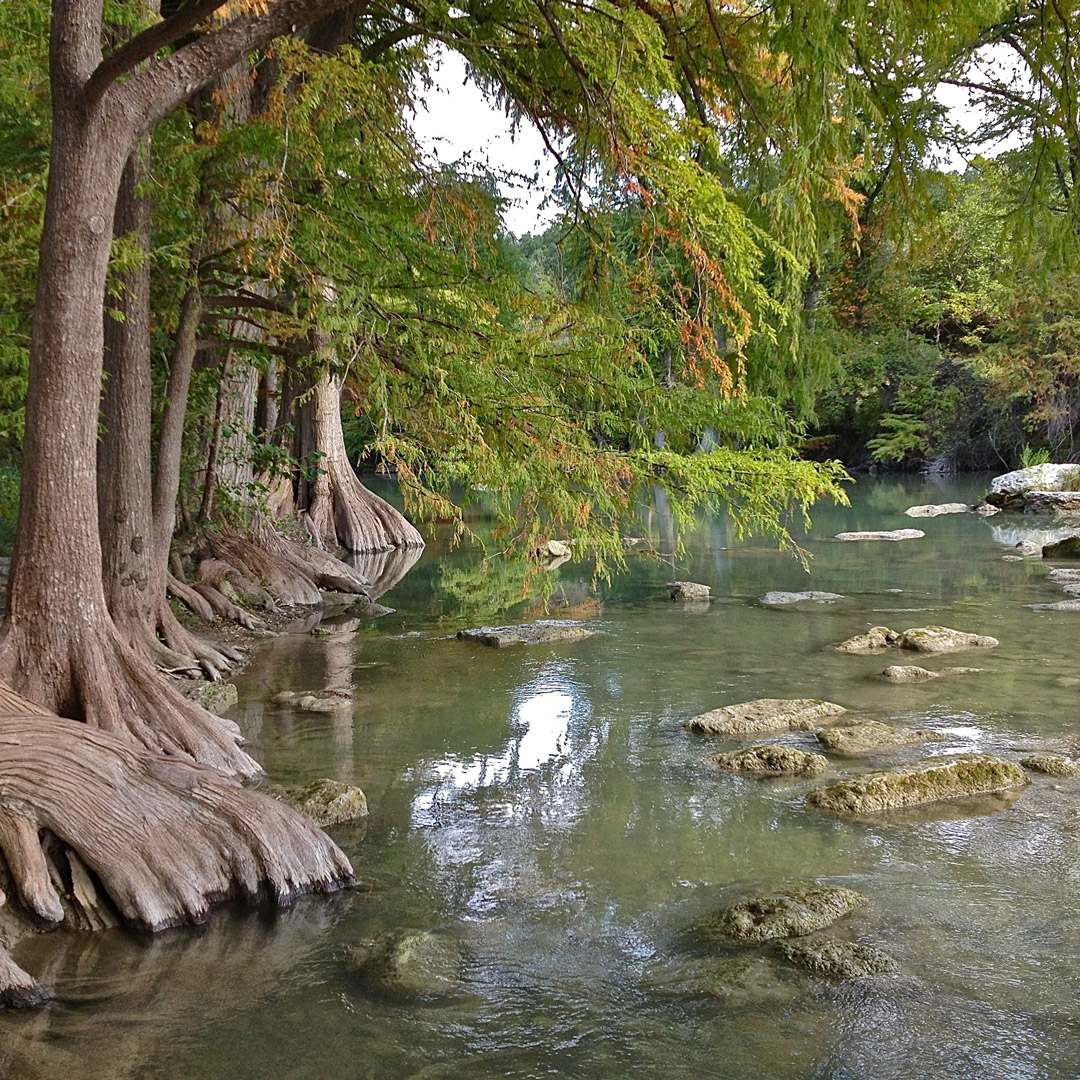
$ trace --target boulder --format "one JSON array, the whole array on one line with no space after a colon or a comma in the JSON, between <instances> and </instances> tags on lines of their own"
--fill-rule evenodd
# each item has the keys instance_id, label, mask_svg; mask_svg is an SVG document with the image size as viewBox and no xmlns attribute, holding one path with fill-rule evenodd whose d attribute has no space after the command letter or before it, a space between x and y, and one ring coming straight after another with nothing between
<instances>
[{"instance_id":1,"label":"boulder","mask_svg":"<svg viewBox=\"0 0 1080 1080\"><path fill-rule=\"evenodd\" d=\"M777 951L786 959L800 967L817 974L845 978L859 978L896 971L896 960L879 946L824 937L818 938L789 940L781 939L776 944Z\"/></svg>"},{"instance_id":2,"label":"boulder","mask_svg":"<svg viewBox=\"0 0 1080 1080\"><path fill-rule=\"evenodd\" d=\"M459 989L463 956L461 944L449 935L408 929L399 929L363 943L349 953L349 963L352 970L368 988L393 996L426 997L450 995Z\"/></svg>"},{"instance_id":3,"label":"boulder","mask_svg":"<svg viewBox=\"0 0 1080 1080\"><path fill-rule=\"evenodd\" d=\"M540 546L539 553L543 558L569 559L572 555L572 547L565 542L553 539Z\"/></svg>"},{"instance_id":4,"label":"boulder","mask_svg":"<svg viewBox=\"0 0 1080 1080\"><path fill-rule=\"evenodd\" d=\"M638 550L648 550L653 546L649 538L624 536L620 538L623 549L627 551Z\"/></svg>"},{"instance_id":5,"label":"boulder","mask_svg":"<svg viewBox=\"0 0 1080 1080\"><path fill-rule=\"evenodd\" d=\"M765 777L784 775L817 775L824 771L828 763L826 758L819 754L781 745L765 745L717 755L713 758L714 764L733 772Z\"/></svg>"},{"instance_id":6,"label":"boulder","mask_svg":"<svg viewBox=\"0 0 1080 1080\"><path fill-rule=\"evenodd\" d=\"M881 673L882 677L891 682L898 683L915 683L927 681L941 677L939 673L917 666L911 665L891 665Z\"/></svg>"},{"instance_id":7,"label":"boulder","mask_svg":"<svg viewBox=\"0 0 1080 1080\"><path fill-rule=\"evenodd\" d=\"M827 717L843 714L847 709L834 703L815 699L760 699L713 710L695 717L686 723L685 728L699 734L739 736L773 731L813 730Z\"/></svg>"},{"instance_id":8,"label":"boulder","mask_svg":"<svg viewBox=\"0 0 1080 1080\"><path fill-rule=\"evenodd\" d=\"M997 477L991 482L991 491L986 497L986 502L1004 509L1023 509L1027 492L1072 492L1080 490L1080 465L1048 463L1014 471Z\"/></svg>"},{"instance_id":9,"label":"boulder","mask_svg":"<svg viewBox=\"0 0 1080 1080\"><path fill-rule=\"evenodd\" d=\"M924 518L970 512L972 508L966 503L953 502L942 504L929 504L909 507L904 513L910 517Z\"/></svg>"},{"instance_id":10,"label":"boulder","mask_svg":"<svg viewBox=\"0 0 1080 1080\"><path fill-rule=\"evenodd\" d=\"M945 741L945 736L936 731L893 726L876 721L869 720L849 725L837 725L821 729L817 734L818 741L828 750L838 753L852 755L868 753L877 750L928 742Z\"/></svg>"},{"instance_id":11,"label":"boulder","mask_svg":"<svg viewBox=\"0 0 1080 1080\"><path fill-rule=\"evenodd\" d=\"M759 943L774 939L806 935L830 925L865 902L866 898L856 891L842 887L811 884L780 889L766 894L748 897L708 918L702 925L702 932L707 936L720 936L746 943Z\"/></svg>"},{"instance_id":12,"label":"boulder","mask_svg":"<svg viewBox=\"0 0 1080 1080\"><path fill-rule=\"evenodd\" d=\"M1080 584L1080 569L1074 568L1053 568L1048 572L1047 576L1049 580L1062 584Z\"/></svg>"},{"instance_id":13,"label":"boulder","mask_svg":"<svg viewBox=\"0 0 1080 1080\"><path fill-rule=\"evenodd\" d=\"M353 690L345 688L328 688L314 691L283 691L274 696L274 701L279 704L305 712L318 713L332 713L342 708L350 706L353 700Z\"/></svg>"},{"instance_id":14,"label":"boulder","mask_svg":"<svg viewBox=\"0 0 1080 1080\"><path fill-rule=\"evenodd\" d=\"M889 648L896 647L900 644L901 635L886 627L880 626L871 629L865 633L848 639L836 646L836 650L841 652L859 654L866 654L882 652Z\"/></svg>"},{"instance_id":15,"label":"boulder","mask_svg":"<svg viewBox=\"0 0 1080 1080\"><path fill-rule=\"evenodd\" d=\"M1023 558L1028 557L1041 556L1043 551L1043 545L1030 541L1020 541L1014 546L1014 550L1019 557Z\"/></svg>"},{"instance_id":16,"label":"boulder","mask_svg":"<svg viewBox=\"0 0 1080 1080\"><path fill-rule=\"evenodd\" d=\"M597 631L579 622L559 620L547 620L529 624L511 625L499 627L484 627L459 631L457 635L460 639L479 643L494 648L501 648L516 645L549 645L576 642L595 635Z\"/></svg>"},{"instance_id":17,"label":"boulder","mask_svg":"<svg viewBox=\"0 0 1080 1080\"><path fill-rule=\"evenodd\" d=\"M330 779L319 779L301 787L285 788L273 792L274 796L308 816L316 825L323 827L355 821L367 816L368 808L365 793L358 787L350 786Z\"/></svg>"},{"instance_id":18,"label":"boulder","mask_svg":"<svg viewBox=\"0 0 1080 1080\"><path fill-rule=\"evenodd\" d=\"M186 680L182 683L177 684L184 696L194 701L213 714L221 714L238 704L238 692L235 683L221 681L213 682L190 681Z\"/></svg>"},{"instance_id":19,"label":"boulder","mask_svg":"<svg viewBox=\"0 0 1080 1080\"><path fill-rule=\"evenodd\" d=\"M1061 777L1071 777L1080 773L1080 763L1061 755L1040 753L1030 755L1020 760L1020 765L1029 770L1049 775Z\"/></svg>"},{"instance_id":20,"label":"boulder","mask_svg":"<svg viewBox=\"0 0 1080 1080\"><path fill-rule=\"evenodd\" d=\"M797 592L769 591L758 599L761 604L772 606L779 606L803 602L826 603L831 603L845 598L840 594L824 591L809 591Z\"/></svg>"},{"instance_id":21,"label":"boulder","mask_svg":"<svg viewBox=\"0 0 1080 1080\"><path fill-rule=\"evenodd\" d=\"M907 629L903 632L899 647L928 655L947 653L974 648L992 648L999 645L998 639L988 636L964 632L941 626L928 626Z\"/></svg>"},{"instance_id":22,"label":"boulder","mask_svg":"<svg viewBox=\"0 0 1080 1080\"><path fill-rule=\"evenodd\" d=\"M1043 546L1042 551L1043 557L1047 559L1075 559L1080 558L1080 535L1072 535Z\"/></svg>"},{"instance_id":23,"label":"boulder","mask_svg":"<svg viewBox=\"0 0 1080 1080\"><path fill-rule=\"evenodd\" d=\"M1005 791L1025 787L1029 781L1022 768L1012 762L982 753L925 759L896 770L872 772L813 790L807 796L807 803L819 809L842 815L863 815L940 800Z\"/></svg>"},{"instance_id":24,"label":"boulder","mask_svg":"<svg viewBox=\"0 0 1080 1080\"><path fill-rule=\"evenodd\" d=\"M843 541L897 541L921 538L926 535L923 531L916 529L900 529L898 530L847 532L843 532L835 535L836 539Z\"/></svg>"},{"instance_id":25,"label":"boulder","mask_svg":"<svg viewBox=\"0 0 1080 1080\"><path fill-rule=\"evenodd\" d=\"M691 582L676 582L667 582L670 597L674 600L710 600L711 592L710 586Z\"/></svg>"},{"instance_id":26,"label":"boulder","mask_svg":"<svg viewBox=\"0 0 1080 1080\"><path fill-rule=\"evenodd\" d=\"M1031 491L1025 494L1023 505L1023 513L1030 514L1049 515L1059 517L1073 517L1080 516L1080 491Z\"/></svg>"}]
</instances>

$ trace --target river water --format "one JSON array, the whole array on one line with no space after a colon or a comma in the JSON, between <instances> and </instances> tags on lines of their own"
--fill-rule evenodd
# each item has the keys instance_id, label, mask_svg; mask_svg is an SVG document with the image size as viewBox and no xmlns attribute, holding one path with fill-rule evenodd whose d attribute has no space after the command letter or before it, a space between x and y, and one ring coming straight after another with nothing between
<instances>
[{"instance_id":1,"label":"river water","mask_svg":"<svg viewBox=\"0 0 1080 1080\"><path fill-rule=\"evenodd\" d=\"M736 541L724 520L706 520L668 563L633 555L627 572L594 587L589 568L570 562L558 569L554 614L589 619L601 633L573 645L490 650L452 638L459 627L540 617L517 572L435 543L384 600L395 614L316 636L296 632L267 643L239 679L239 720L273 780L290 784L326 776L364 787L372 810L367 826L334 829L364 884L332 898L306 898L284 914L219 912L208 927L139 941L121 932L45 936L21 944L15 957L58 991L58 1002L37 1016L0 1016L0 1075L5 1077L198 1078L325 1080L582 1077L865 1078L1060 1078L1080 1076L1080 781L1036 777L1021 799L994 814L977 805L861 823L825 817L802 802L813 781L747 781L719 771L709 756L734 744L688 736L682 723L707 709L760 697L825 697L862 716L939 730L948 741L873 758L874 765L973 748L1015 758L1031 747L1080 751L1078 614L1035 611L1026 605L1062 599L1041 560L1003 561L1025 522L963 515L914 522L901 512L912 503L977 500L984 477L939 483L910 479L858 482L849 508L820 506L804 539L812 571L757 540ZM871 898L839 931L886 948L899 961L897 973L841 983L795 970L764 950L746 953L749 974L732 984L718 974L724 958L693 932L701 917L747 893L808 880L854 887ZM460 980L455 993L418 998L380 996L353 976L348 954L360 942L401 926L436 932L461 943ZM1000 648L926 661L982 668L918 685L889 685L878 674L892 659L837 654L829 646L880 623L898 629L935 623L999 637ZM355 703L330 716L298 713L272 702L279 690L356 685ZM766 590L811 588L844 594L835 604L772 609L756 602ZM830 539L839 530L917 527L926 538L898 543L842 543ZM663 584L673 576L711 584L716 601L702 608L669 602ZM828 777L868 768L869 762L835 759ZM812 732L775 740L813 749ZM665 547L663 520L653 514L652 535Z\"/></svg>"}]
</instances>

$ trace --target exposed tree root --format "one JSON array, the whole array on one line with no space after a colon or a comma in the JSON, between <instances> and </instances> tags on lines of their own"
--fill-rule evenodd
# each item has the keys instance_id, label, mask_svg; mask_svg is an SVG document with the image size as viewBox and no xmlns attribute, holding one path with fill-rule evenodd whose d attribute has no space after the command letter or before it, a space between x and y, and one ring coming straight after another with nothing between
<instances>
[{"instance_id":1,"label":"exposed tree root","mask_svg":"<svg viewBox=\"0 0 1080 1080\"><path fill-rule=\"evenodd\" d=\"M30 635L8 621L0 650L0 676L22 696L37 703L40 709L86 722L90 726L132 740L153 753L187 758L230 774L253 777L262 771L256 761L240 748L237 725L216 717L168 686L144 656L119 638L112 625L94 626L87 634L78 633L86 627L66 627L62 637L55 635L48 653ZM42 655L48 655L54 663L46 667L41 662Z\"/></svg>"},{"instance_id":2,"label":"exposed tree root","mask_svg":"<svg viewBox=\"0 0 1080 1080\"><path fill-rule=\"evenodd\" d=\"M4 687L0 689L0 847L22 905L41 922L54 926L65 918L55 865L44 849L50 835L68 848L68 881L59 883L86 906L96 907L106 895L124 924L150 930L206 920L212 903L236 897L252 902L264 897L282 906L301 893L333 891L355 881L348 859L324 833L290 807L198 764L149 753L123 739L40 712ZM0 949L0 999L9 1004L36 1004L44 991Z\"/></svg>"},{"instance_id":3,"label":"exposed tree root","mask_svg":"<svg viewBox=\"0 0 1080 1080\"><path fill-rule=\"evenodd\" d=\"M52 997L52 993L16 964L4 948L0 947L0 1006L11 1008L32 1008L47 1003Z\"/></svg>"}]
</instances>

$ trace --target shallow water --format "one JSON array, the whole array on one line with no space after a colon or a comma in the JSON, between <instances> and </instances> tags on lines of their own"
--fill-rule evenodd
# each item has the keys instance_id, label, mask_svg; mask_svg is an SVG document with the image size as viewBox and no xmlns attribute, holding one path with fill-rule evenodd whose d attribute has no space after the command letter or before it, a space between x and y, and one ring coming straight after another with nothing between
<instances>
[{"instance_id":1,"label":"shallow water","mask_svg":"<svg viewBox=\"0 0 1080 1080\"><path fill-rule=\"evenodd\" d=\"M694 1077L753 1078L1074 1077L1080 1074L1080 860L1080 781L1037 777L1018 801L866 822L833 820L802 804L813 781L747 781L719 772L709 755L737 744L688 736L682 722L710 708L759 697L826 697L861 715L945 731L948 741L889 753L874 764L975 748L1015 757L1030 746L1079 751L1077 613L1034 612L1024 605L1061 599L1040 560L1002 561L1023 521L954 516L912 522L901 511L914 503L977 499L984 479L935 484L914 479L859 482L850 508L820 507L804 543L812 570L756 541L734 542L725 521L706 521L669 564L632 555L629 572L593 590L588 568L561 566L553 616L589 617L602 633L570 646L490 650L451 638L459 627L537 617L516 576L435 544L384 599L396 613L329 635L294 634L268 643L240 678L239 720L273 780L290 783L328 776L364 787L373 812L367 827L335 829L365 884L333 898L308 898L281 916L221 912L208 928L140 941L121 933L46 936L21 944L16 958L57 989L59 1000L39 1016L0 1016L0 1076L41 1078L389 1078ZM842 933L886 947L900 962L897 974L843 983L801 973L763 951L753 975L731 990L713 977L718 955L692 932L700 917L746 892L808 879L860 889L872 902L843 921ZM404 1001L370 994L347 970L351 947L401 925L452 935L464 946L459 995ZM957 663L983 670L916 685L890 685L876 676L894 657L837 655L829 646L874 624L900 628L937 623L1000 637L1001 648L922 661L931 669ZM349 684L357 686L356 704L331 716L296 713L271 702L277 691ZM834 591L846 597L833 604L764 609L755 598L773 589ZM829 539L836 531L916 526L928 535L913 542L846 544ZM662 584L674 576L710 584L718 600L702 610L669 602ZM828 776L864 769L870 763L835 758ZM811 732L777 739L812 749ZM661 519L647 524L664 547Z\"/></svg>"}]
</instances>

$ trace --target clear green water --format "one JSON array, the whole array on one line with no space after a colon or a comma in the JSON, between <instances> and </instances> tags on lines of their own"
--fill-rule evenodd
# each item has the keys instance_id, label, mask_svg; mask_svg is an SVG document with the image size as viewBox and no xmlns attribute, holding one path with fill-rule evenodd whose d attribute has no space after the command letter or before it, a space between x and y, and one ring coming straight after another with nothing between
<instances>
[{"instance_id":1,"label":"clear green water","mask_svg":"<svg viewBox=\"0 0 1080 1080\"><path fill-rule=\"evenodd\" d=\"M452 639L458 627L519 619L530 610L513 575L483 574L475 554L431 549L385 600L398 611L355 632L281 637L265 646L240 679L240 720L273 779L289 783L327 776L363 786L373 809L367 829L337 829L365 887L336 897L307 899L280 916L220 912L210 927L139 942L121 933L46 937L22 944L16 957L57 988L59 1001L37 1017L0 1016L0 1076L55 1078L403 1078L678 1077L769 1078L1074 1077L1080 1074L1080 780L1036 779L1020 800L1000 813L852 823L821 816L801 802L812 781L746 781L718 772L708 758L727 744L688 736L682 722L709 708L764 696L829 698L864 716L944 730L949 741L878 760L978 749L1014 756L1031 745L1080 751L1078 614L1034 612L1023 605L1062 598L1040 561L1002 562L1005 522L966 515L911 522L901 511L913 503L977 499L985 480L936 485L916 480L859 482L850 509L820 507L804 545L813 556L810 576L788 557L753 542L733 543L722 522L702 523L676 576L710 584L719 600L701 612L667 601L671 568L643 558L594 594L588 571L569 563L556 572L565 595L604 632L577 645L493 651ZM770 962L747 989L709 993L711 953L691 931L700 916L751 891L806 878L858 888L872 899L844 931L887 947L899 961L898 974L840 984ZM349 974L347 954L358 942L400 925L450 934L463 943L462 993L449 999L401 1001L371 995ZM978 666L982 673L895 687L875 677L891 659L838 655L829 646L876 623L899 628L937 623L1000 637L1000 649L927 661ZM278 691L351 682L357 684L356 708L331 717L296 713L271 703ZM766 590L810 588L845 594L835 605L766 610L754 601ZM923 541L847 545L828 539L841 529L923 527ZM800 733L779 740L811 748L814 736ZM868 767L838 759L829 775Z\"/></svg>"}]
</instances>

